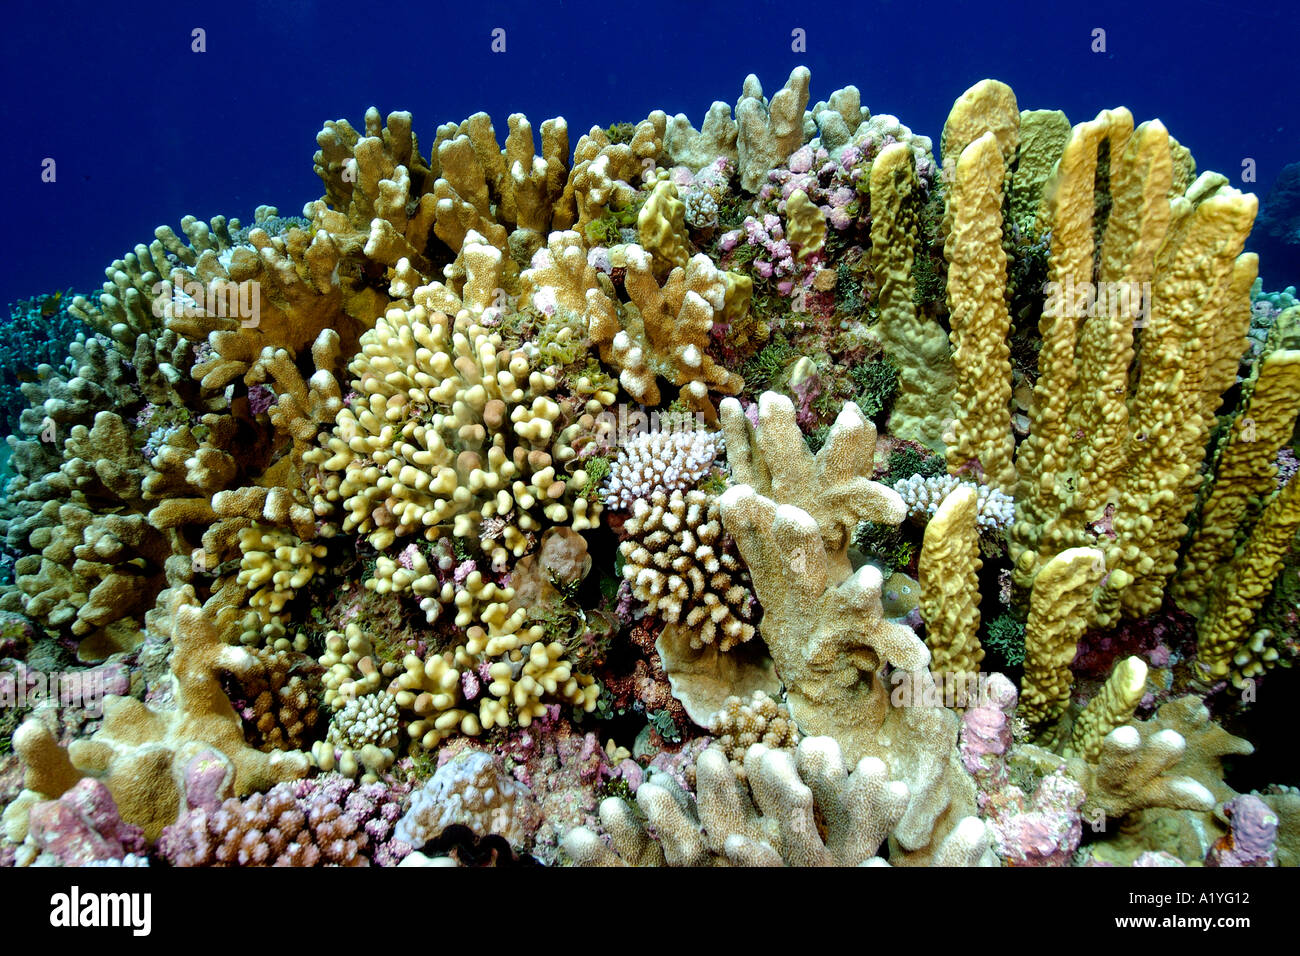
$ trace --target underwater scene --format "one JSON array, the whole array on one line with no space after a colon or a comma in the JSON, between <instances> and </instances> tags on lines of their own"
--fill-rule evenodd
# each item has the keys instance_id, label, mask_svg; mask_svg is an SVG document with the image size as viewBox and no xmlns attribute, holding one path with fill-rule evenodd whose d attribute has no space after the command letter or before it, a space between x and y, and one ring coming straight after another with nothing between
<instances>
[{"instance_id":1,"label":"underwater scene","mask_svg":"<svg viewBox=\"0 0 1300 956\"><path fill-rule=\"evenodd\" d=\"M1048 52L1019 61L958 43L924 54L943 65L914 116L872 86L887 66L837 40L832 13L765 5L728 40L725 4L692 6L704 40L671 29L605 49L586 93L573 60L550 71L539 49L567 18L609 35L617 12L557 4L485 6L439 27L459 70L427 52L387 85L373 79L390 55L350 27L366 79L311 82L314 59L280 45L271 4L246 13L248 36L181 3L159 25L122 27L169 51L147 85L131 56L87 53L176 122L138 144L106 146L103 169L39 141L59 120L39 109L8 206L34 222L30 236L12 224L0 340L0 809L0 865L7 867L1291 867L1300 864L1300 762L1294 741L1300 678L1300 149L1292 85L1257 94L1261 142L1224 144L1231 123L1158 74L1123 99L1076 65L1068 105L1043 96L1062 82L1053 43L1081 63L1133 60L1123 6L1019 28ZM1192 2L1176 15L1224 19L1231 44L1300 25ZM222 180L190 120L206 109L238 145L240 169ZM5 41L28 63L50 55L33 41L68 12L56 3ZM129 134L129 101L95 119L99 138ZM923 15L894 4L865 4L851 17L901 20ZM284 16L321 31L331 4L301 4ZM401 40L439 22L435 4L394 28ZM1206 96L1232 96L1227 65L1209 64ZM42 103L99 102L81 86Z\"/></svg>"}]
</instances>

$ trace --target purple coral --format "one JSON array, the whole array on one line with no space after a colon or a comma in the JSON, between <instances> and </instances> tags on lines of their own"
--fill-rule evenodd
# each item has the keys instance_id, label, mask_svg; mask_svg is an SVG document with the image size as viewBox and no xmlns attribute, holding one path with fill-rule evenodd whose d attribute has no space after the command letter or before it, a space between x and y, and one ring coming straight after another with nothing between
<instances>
[{"instance_id":1,"label":"purple coral","mask_svg":"<svg viewBox=\"0 0 1300 956\"><path fill-rule=\"evenodd\" d=\"M265 412L276 403L277 396L270 388L264 385L254 385L248 389L248 397L250 410L254 416L259 415Z\"/></svg>"},{"instance_id":2,"label":"purple coral","mask_svg":"<svg viewBox=\"0 0 1300 956\"><path fill-rule=\"evenodd\" d=\"M1207 856L1206 865L1220 867L1269 867L1277 865L1275 844L1280 817L1260 798L1251 793L1237 797L1225 804L1223 810L1230 823L1230 833L1216 842Z\"/></svg>"},{"instance_id":3,"label":"purple coral","mask_svg":"<svg viewBox=\"0 0 1300 956\"><path fill-rule=\"evenodd\" d=\"M407 789L379 783L360 785L336 773L309 780L279 784L264 794L255 794L242 800L230 798L213 811L202 807L187 811L173 824L165 828L157 846L160 856L175 866L341 866L394 865L412 849L392 836Z\"/></svg>"}]
</instances>

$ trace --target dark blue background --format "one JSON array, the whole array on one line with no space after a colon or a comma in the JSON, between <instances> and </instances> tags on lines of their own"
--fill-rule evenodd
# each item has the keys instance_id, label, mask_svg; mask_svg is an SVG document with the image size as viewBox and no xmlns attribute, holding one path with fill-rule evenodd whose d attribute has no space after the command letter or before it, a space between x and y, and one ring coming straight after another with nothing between
<instances>
[{"instance_id":1,"label":"dark blue background","mask_svg":"<svg viewBox=\"0 0 1300 956\"><path fill-rule=\"evenodd\" d=\"M593 124L636 121L655 108L687 113L697 127L713 99L734 103L746 73L757 72L769 96L803 62L813 70L812 100L851 82L872 111L893 113L914 129L937 138L951 103L965 88L985 75L1011 83L1023 108L1063 108L1075 123L1106 107L1126 104L1139 120L1158 116L1193 151L1199 165L1225 174L1263 198L1283 163L1300 160L1295 43L1300 39L1300 12L1253 3L1181 0L1181 2L869 2L632 3L615 12L615 2L347 3L50 2L7 11L0 39L5 147L0 152L4 184L0 302L72 285L79 289L99 286L104 266L185 213L249 218L260 202L290 215L321 194L313 169L314 136L326 119L346 118L359 127L366 107L411 110L422 144L438 125L486 109L503 135L509 112L524 111L534 123L561 114L569 120L572 141ZM1262 263L1269 288L1300 280L1275 260ZM44 157L57 159L58 183L44 185L39 172ZM1258 183L1240 183L1242 158L1258 162ZM507 53L489 51L491 29L507 29ZM190 29L207 30L207 53L190 52ZM790 52L791 29L807 30L807 53ZM1093 28L1107 30L1107 53L1089 51Z\"/></svg>"}]
</instances>

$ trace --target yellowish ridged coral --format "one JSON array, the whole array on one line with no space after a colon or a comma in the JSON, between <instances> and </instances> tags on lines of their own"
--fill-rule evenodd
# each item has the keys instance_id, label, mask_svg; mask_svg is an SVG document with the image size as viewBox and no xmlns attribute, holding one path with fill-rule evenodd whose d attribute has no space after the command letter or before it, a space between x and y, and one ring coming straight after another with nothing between
<instances>
[{"instance_id":1,"label":"yellowish ridged coral","mask_svg":"<svg viewBox=\"0 0 1300 956\"><path fill-rule=\"evenodd\" d=\"M978 672L984 653L978 638L980 598L978 576L982 563L979 557L979 534L977 524L977 492L971 485L958 485L944 500L925 530L918 570L921 591L919 606L926 628L926 642L932 652L931 669L934 673L971 674Z\"/></svg>"},{"instance_id":2,"label":"yellowish ridged coral","mask_svg":"<svg viewBox=\"0 0 1300 956\"><path fill-rule=\"evenodd\" d=\"M1035 578L1025 634L1025 661L1018 714L1033 726L1045 725L1057 719L1068 706L1073 677L1069 667L1075 657L1077 642L1087 628L1087 620L1084 611L1102 577L1102 553L1095 549L1078 548L1065 551L1055 557Z\"/></svg>"},{"instance_id":3,"label":"yellowish ridged coral","mask_svg":"<svg viewBox=\"0 0 1300 956\"><path fill-rule=\"evenodd\" d=\"M954 166L948 198L951 228L944 247L949 266L947 287L951 322L952 364L956 385L953 397L954 420L945 439L950 474L972 473L1003 493L1011 494L1015 485L1014 442L1010 419L1011 377L1009 340L1010 318L1005 298L1006 255L1002 247L1001 212L1004 169L995 136L989 131L967 146Z\"/></svg>"},{"instance_id":4,"label":"yellowish ridged coral","mask_svg":"<svg viewBox=\"0 0 1300 956\"><path fill-rule=\"evenodd\" d=\"M1117 663L1105 684L1094 696L1075 721L1065 756L1080 756L1089 761L1096 761L1101 753L1104 740L1113 729L1130 722L1146 691L1147 666L1141 658L1132 656Z\"/></svg>"}]
</instances>

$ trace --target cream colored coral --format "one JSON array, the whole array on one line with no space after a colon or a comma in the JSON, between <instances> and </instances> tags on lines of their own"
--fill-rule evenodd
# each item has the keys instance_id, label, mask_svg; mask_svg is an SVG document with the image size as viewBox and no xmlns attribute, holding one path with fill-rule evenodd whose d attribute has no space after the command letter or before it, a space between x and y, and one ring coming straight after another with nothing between
<instances>
[{"instance_id":1,"label":"cream colored coral","mask_svg":"<svg viewBox=\"0 0 1300 956\"><path fill-rule=\"evenodd\" d=\"M835 741L827 736L801 740L795 755L756 744L744 755L747 785L739 782L722 750L710 747L696 761L696 796L689 796L667 775L654 775L637 790L637 803L645 822L619 797L602 802L599 816L610 843L588 828L577 828L565 836L564 848L578 865L686 866L731 865L848 866L882 864L876 852L902 817L910 796L906 784L891 778L887 766L876 758L863 758L850 773ZM969 816L954 832L955 839L942 858L946 865L977 865L987 860L988 837L981 821Z\"/></svg>"},{"instance_id":2,"label":"cream colored coral","mask_svg":"<svg viewBox=\"0 0 1300 956\"><path fill-rule=\"evenodd\" d=\"M461 673L454 663L452 651L441 653L429 653L424 659L409 653L402 662L403 670L389 686L388 690L402 710L411 712L414 716L405 729L415 746L431 751L443 740L458 732L473 736L481 732L482 726L476 715L461 703Z\"/></svg>"},{"instance_id":3,"label":"cream colored coral","mask_svg":"<svg viewBox=\"0 0 1300 956\"><path fill-rule=\"evenodd\" d=\"M379 594L400 594L410 592L416 596L429 624L441 619L444 609L455 612L454 624L461 628L469 627L472 622L481 619L487 608L496 603L507 603L515 596L512 588L500 586L476 569L463 576L463 581L449 575L444 581L431 568L424 554L414 545L408 545L397 561L383 554L377 556L372 576L365 581L365 587ZM451 568L442 566L450 560L438 559L439 567L445 574Z\"/></svg>"},{"instance_id":4,"label":"cream colored coral","mask_svg":"<svg viewBox=\"0 0 1300 956\"><path fill-rule=\"evenodd\" d=\"M690 635L693 646L717 643L722 652L748 640L755 634L751 609L753 600L741 560L726 547L717 499L697 490L667 492L661 489L634 503L631 516L623 526L627 539L620 545L624 575L637 599L644 602L663 621L680 625Z\"/></svg>"},{"instance_id":5,"label":"cream colored coral","mask_svg":"<svg viewBox=\"0 0 1300 956\"><path fill-rule=\"evenodd\" d=\"M241 795L304 776L308 768L307 756L299 751L262 753L245 743L243 722L223 690L222 681L227 676L239 679L258 666L256 658L245 649L227 645L207 610L198 604L189 586L171 591L173 709L167 710L150 707L133 698L109 696L104 702L104 722L95 735L73 741L68 750L72 765L81 773L100 777L112 793L124 821L140 825L148 838L155 839L183 808L180 786L186 764L199 746L218 750L233 769L233 787Z\"/></svg>"},{"instance_id":6,"label":"cream colored coral","mask_svg":"<svg viewBox=\"0 0 1300 956\"><path fill-rule=\"evenodd\" d=\"M737 157L736 143L738 131L729 106L726 102L716 101L711 104L699 131L695 130L687 116L679 113L669 119L664 139L664 148L672 163L686 166L695 172L710 164L719 157L726 157L734 161Z\"/></svg>"},{"instance_id":7,"label":"cream colored coral","mask_svg":"<svg viewBox=\"0 0 1300 956\"><path fill-rule=\"evenodd\" d=\"M378 691L349 701L332 717L326 739L312 744L311 753L314 765L324 772L336 771L353 779L360 774L363 782L373 782L396 761L396 747L400 741L400 727L397 703L392 695Z\"/></svg>"},{"instance_id":8,"label":"cream colored coral","mask_svg":"<svg viewBox=\"0 0 1300 956\"><path fill-rule=\"evenodd\" d=\"M550 452L560 424L560 407L549 396L556 386L553 377L535 370L525 353L502 351L500 334L478 325L466 311L454 320L424 307L417 289L417 305L409 310L392 310L362 337L362 351L351 364L359 399L355 407L342 409L329 442L311 460L325 470L344 473L339 493L346 511L342 529L366 534L372 545L382 551L402 537L420 534L432 541L444 536L476 537L498 567L529 550L530 535L552 524L569 524L578 531L594 526L602 506L583 497L587 473L558 474ZM484 528L484 521L500 518L499 538Z\"/></svg>"},{"instance_id":9,"label":"cream colored coral","mask_svg":"<svg viewBox=\"0 0 1300 956\"><path fill-rule=\"evenodd\" d=\"M956 488L969 488L976 493L976 506L977 522L982 530L999 531L1010 526L1014 518L1014 503L1008 495L988 485L977 485L968 481L963 481L952 475L939 475L927 477L917 474L894 483L894 489L902 498L907 506L909 518L927 521L933 518L942 502Z\"/></svg>"},{"instance_id":10,"label":"cream colored coral","mask_svg":"<svg viewBox=\"0 0 1300 956\"><path fill-rule=\"evenodd\" d=\"M596 126L580 138L575 148L573 165L561 196L556 202L553 226L556 230L572 229L583 235L589 223L602 217L611 209L622 209L633 202L646 171L653 171L661 145L667 117L660 113L638 124L632 144L612 143L604 130ZM662 123L655 122L662 116Z\"/></svg>"},{"instance_id":11,"label":"cream colored coral","mask_svg":"<svg viewBox=\"0 0 1300 956\"><path fill-rule=\"evenodd\" d=\"M756 76L751 73L744 81L741 97L735 107L738 164L742 189L755 194L766 181L770 171L782 165L804 142L804 111L809 101L810 71L805 67L799 66L793 69L784 87L772 96L770 102L764 97L761 84Z\"/></svg>"},{"instance_id":12,"label":"cream colored coral","mask_svg":"<svg viewBox=\"0 0 1300 956\"><path fill-rule=\"evenodd\" d=\"M773 750L793 751L800 741L798 729L785 706L760 690L755 692L745 699L734 695L727 698L722 707L708 721L707 728L727 757L737 778L741 783L745 783L744 758L750 747L760 743Z\"/></svg>"},{"instance_id":13,"label":"cream colored coral","mask_svg":"<svg viewBox=\"0 0 1300 956\"><path fill-rule=\"evenodd\" d=\"M1194 857L1199 861L1222 826L1208 813L1238 794L1224 782L1223 757L1231 755L1249 756L1255 748L1247 741L1230 734L1212 720L1203 702L1197 696L1186 696L1163 703L1152 718L1132 721L1109 732L1091 756L1067 754L1065 761L1067 773L1084 788L1087 797L1081 811L1086 820L1102 814L1113 819L1149 809L1192 810ZM1012 759L1029 760L1045 772L1060 765L1060 757L1031 745L1024 745L1015 750ZM1142 821L1132 818L1139 828Z\"/></svg>"},{"instance_id":14,"label":"cream colored coral","mask_svg":"<svg viewBox=\"0 0 1300 956\"><path fill-rule=\"evenodd\" d=\"M736 400L723 401L722 416L729 461L737 484L721 497L723 519L749 569L763 610L762 634L786 688L789 710L804 733L833 735L850 759L871 755L886 761L892 775L909 783L914 797L897 829L891 858L910 863L928 863L974 809L974 786L956 754L956 714L941 707L893 706L883 676L887 663L921 681L929 677L930 652L910 629L883 619L880 570L868 565L854 570L847 551L859 521L898 524L906 511L898 494L870 480L876 430L853 403L846 404L816 457L809 450L798 429L792 401L769 391L759 397L759 427L753 428Z\"/></svg>"}]
</instances>

